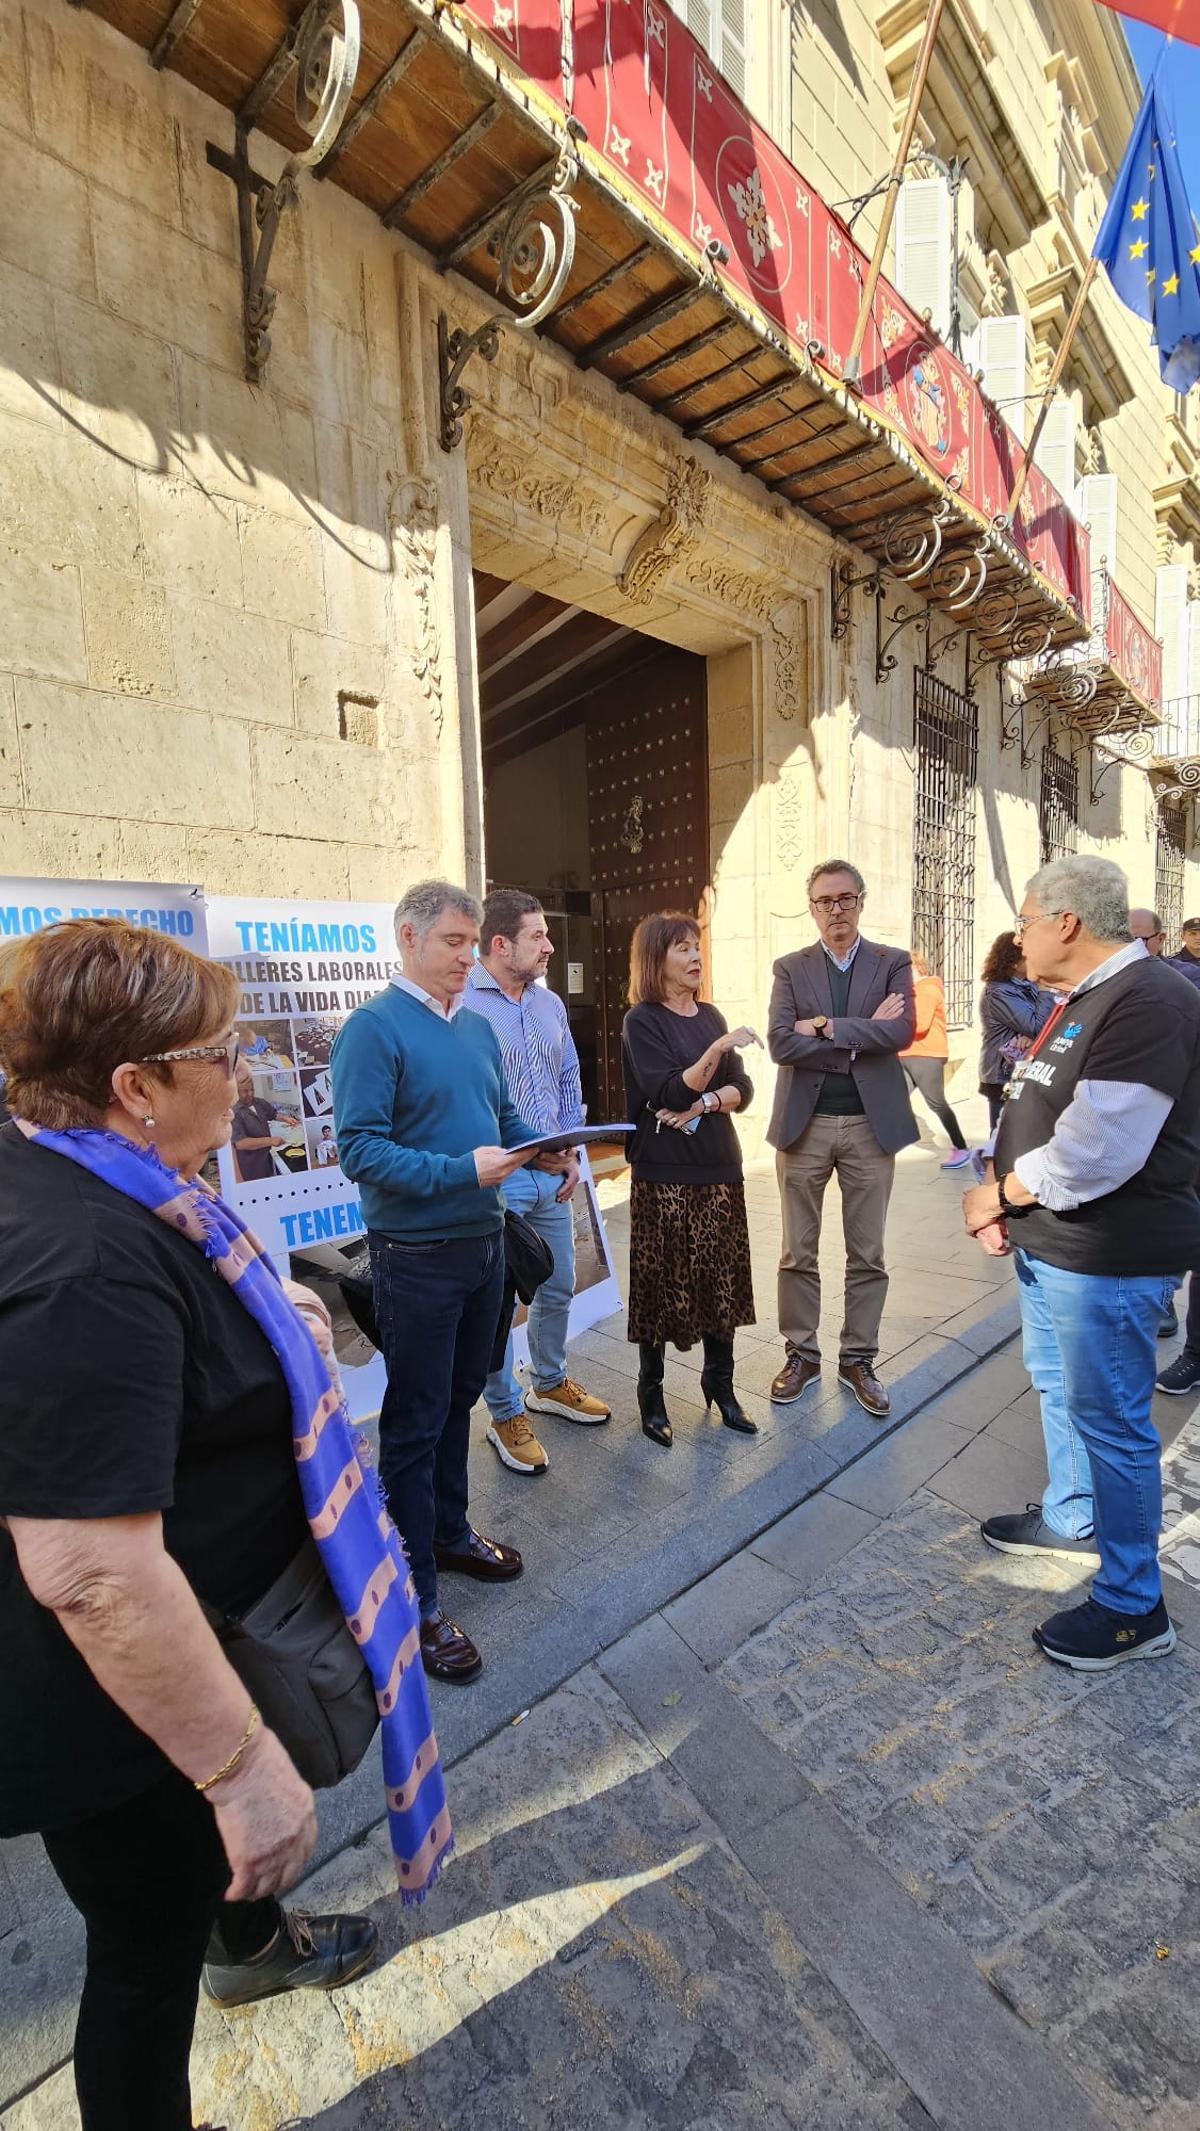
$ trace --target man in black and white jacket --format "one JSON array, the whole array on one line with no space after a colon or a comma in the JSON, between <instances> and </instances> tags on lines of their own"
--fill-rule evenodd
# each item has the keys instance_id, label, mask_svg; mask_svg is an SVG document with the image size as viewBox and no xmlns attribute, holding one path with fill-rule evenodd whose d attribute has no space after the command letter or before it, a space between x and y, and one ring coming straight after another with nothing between
<instances>
[{"instance_id":1,"label":"man in black and white jacket","mask_svg":"<svg viewBox=\"0 0 1200 2131\"><path fill-rule=\"evenodd\" d=\"M1040 1397L1049 1478L1041 1506L990 1518L980 1527L985 1541L999 1551L1060 1556L1097 1569L1089 1600L1052 1617L1033 1632L1044 1654L1075 1669L1096 1670L1173 1649L1176 1635L1164 1607L1156 1551L1162 1511L1159 1440L1151 1419L1156 1335L1180 1269L1200 1262L1200 993L1137 940L1131 940L1126 878L1108 859L1077 855L1045 865L1030 881L1015 927L1031 978L1065 997L1013 1074L995 1142L992 1180L965 1194L966 1225L988 1252L1014 1251L1026 1365Z\"/></svg>"}]
</instances>

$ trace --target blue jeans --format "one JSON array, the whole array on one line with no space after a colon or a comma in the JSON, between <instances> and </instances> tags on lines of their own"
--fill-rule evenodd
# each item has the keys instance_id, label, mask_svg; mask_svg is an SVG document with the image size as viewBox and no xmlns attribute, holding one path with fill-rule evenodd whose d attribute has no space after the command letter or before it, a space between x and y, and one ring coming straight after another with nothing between
<instances>
[{"instance_id":1,"label":"blue jeans","mask_svg":"<svg viewBox=\"0 0 1200 2131\"><path fill-rule=\"evenodd\" d=\"M467 1470L471 1411L483 1389L502 1303L504 1276L503 1235L499 1230L487 1236L407 1244L370 1233L369 1238L374 1303L388 1379L380 1415L380 1477L391 1516L407 1548L422 1618L438 1610L434 1543L460 1547L469 1534Z\"/></svg>"},{"instance_id":2,"label":"blue jeans","mask_svg":"<svg viewBox=\"0 0 1200 2131\"><path fill-rule=\"evenodd\" d=\"M1156 1334L1174 1284L1169 1276L1123 1277L1082 1274L1058 1269L1017 1249L1015 1265L1022 1318L1024 1362L1039 1395L1049 1477L1042 1504L1044 1520L1057 1533L1079 1538L1094 1532L1101 1563L1091 1594L1116 1613L1150 1612L1162 1596L1156 1549L1162 1519L1161 1444L1150 1417L1156 1369Z\"/></svg>"},{"instance_id":3,"label":"blue jeans","mask_svg":"<svg viewBox=\"0 0 1200 2131\"><path fill-rule=\"evenodd\" d=\"M512 1174L501 1193L505 1208L526 1217L546 1243L555 1262L552 1273L536 1293L528 1315L530 1371L535 1390L543 1394L565 1379L568 1325L575 1280L574 1216L571 1203L557 1204L555 1195L563 1180L561 1175L542 1172L526 1167ZM510 1334L501 1368L489 1376L483 1392L493 1421L507 1421L523 1410L523 1396L513 1368L513 1342Z\"/></svg>"}]
</instances>

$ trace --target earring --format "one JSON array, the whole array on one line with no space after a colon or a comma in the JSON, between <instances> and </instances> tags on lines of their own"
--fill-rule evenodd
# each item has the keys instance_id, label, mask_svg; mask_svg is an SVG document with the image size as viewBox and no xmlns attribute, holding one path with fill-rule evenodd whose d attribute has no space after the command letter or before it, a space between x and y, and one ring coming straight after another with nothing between
<instances>
[{"instance_id":1,"label":"earring","mask_svg":"<svg viewBox=\"0 0 1200 2131\"><path fill-rule=\"evenodd\" d=\"M154 1127L156 1120L152 1114L146 1113L143 1118L143 1124L147 1127Z\"/></svg>"}]
</instances>

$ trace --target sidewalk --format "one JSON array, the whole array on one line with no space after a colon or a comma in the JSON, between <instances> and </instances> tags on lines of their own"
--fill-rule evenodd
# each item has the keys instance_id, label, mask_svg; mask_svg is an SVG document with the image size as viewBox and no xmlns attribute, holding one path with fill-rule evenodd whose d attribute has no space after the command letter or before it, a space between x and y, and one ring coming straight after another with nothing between
<instances>
[{"instance_id":1,"label":"sidewalk","mask_svg":"<svg viewBox=\"0 0 1200 2131\"><path fill-rule=\"evenodd\" d=\"M1171 1600L1182 1640L1174 1657L1089 1681L1048 1664L1033 1649L1030 1626L1077 1591L1072 1568L989 1554L974 1520L1036 1491L1042 1475L1018 1363L1006 1349L729 1561L653 1614L453 1770L457 1855L423 1912L399 1907L381 1830L327 1864L303 1890L309 1907L369 1906L382 1928L381 1965L333 1998L280 1999L223 2016L202 2006L193 2062L197 2113L241 2131L458 2131L474 2118L508 2131L955 2131L1186 2131L1200 2110L1200 1920L1195 1863L1200 1816L1200 1594L1178 1583ZM0 2117L3 2131L74 2131L68 2071ZM1168 1459L1170 1481L1195 1459L1185 1441Z\"/></svg>"},{"instance_id":2,"label":"sidewalk","mask_svg":"<svg viewBox=\"0 0 1200 2131\"><path fill-rule=\"evenodd\" d=\"M668 1361L666 1390L676 1432L674 1449L665 1452L643 1439L635 1414L636 1355L618 1315L571 1346L571 1366L614 1407L610 1425L587 1430L546 1417L543 1427L552 1470L534 1481L504 1469L484 1439L485 1415L477 1416L472 1453L472 1514L481 1529L521 1547L527 1573L513 1586L488 1589L462 1581L446 1593L454 1615L481 1642L487 1669L477 1686L434 1690L435 1718L446 1763L456 1761L838 1474L1010 1335L1017 1320L1010 1267L979 1252L960 1228L961 1174L939 1172L941 1151L930 1144L907 1150L899 1161L888 1234L892 1278L880 1366L893 1396L890 1422L874 1422L835 1383L840 1304L840 1209L832 1187L826 1215L825 1380L797 1408L775 1410L766 1395L782 1356L774 1305L780 1221L773 1168L759 1163L747 1175L747 1199L759 1323L737 1340L739 1391L761 1430L758 1438L740 1438L706 1416L699 1397L700 1350ZM0 2108L66 2059L78 1986L81 1932L34 1839L0 1846ZM379 1817L380 1777L373 1753L355 1777L321 1800L321 1859L363 1835ZM627 1268L627 1206L623 1192L604 1212L623 1291ZM962 1105L965 1129L982 1132L982 1104Z\"/></svg>"}]
</instances>

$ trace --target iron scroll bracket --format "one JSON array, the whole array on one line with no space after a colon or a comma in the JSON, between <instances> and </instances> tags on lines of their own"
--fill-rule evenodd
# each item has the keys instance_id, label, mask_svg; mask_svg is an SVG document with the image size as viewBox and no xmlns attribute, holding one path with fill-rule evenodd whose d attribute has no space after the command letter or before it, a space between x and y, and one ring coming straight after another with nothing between
<instances>
[{"instance_id":1,"label":"iron scroll bracket","mask_svg":"<svg viewBox=\"0 0 1200 2131\"><path fill-rule=\"evenodd\" d=\"M852 594L856 588L865 588L869 595L882 595L883 585L882 571L877 567L858 572L852 560L831 564L831 607L830 636L834 643L844 639L849 630L852 610Z\"/></svg>"},{"instance_id":2,"label":"iron scroll bracket","mask_svg":"<svg viewBox=\"0 0 1200 2131\"><path fill-rule=\"evenodd\" d=\"M517 191L505 219L487 240L487 250L498 263L498 294L506 301L473 330L451 325L445 310L438 314L439 436L443 451L451 452L463 441L463 417L471 406L471 395L460 380L474 355L490 365L497 357L502 329L534 330L554 310L567 283L575 255L577 204L570 192L580 173L579 145L588 138L580 121L568 117L563 141L548 181L542 172Z\"/></svg>"},{"instance_id":3,"label":"iron scroll bracket","mask_svg":"<svg viewBox=\"0 0 1200 2131\"><path fill-rule=\"evenodd\" d=\"M875 594L876 636L876 681L880 682L897 669L899 661L892 647L904 631L915 624L919 633L923 631L925 642L924 664L929 668L930 610L924 602L908 605L901 599L892 611L885 615L885 594L881 584ZM891 625L884 634L885 622Z\"/></svg>"},{"instance_id":4,"label":"iron scroll bracket","mask_svg":"<svg viewBox=\"0 0 1200 2131\"><path fill-rule=\"evenodd\" d=\"M361 43L360 20L356 0L311 0L289 38L277 71L280 82L295 68L295 122L308 137L308 146L289 157L274 183L252 169L247 148L252 118L238 115L233 155L209 141L206 150L208 164L233 181L237 193L246 379L253 384L261 383L269 356L277 293L268 281L271 258L283 215L298 199L300 173L320 163L336 141L348 107L358 69Z\"/></svg>"}]
</instances>

